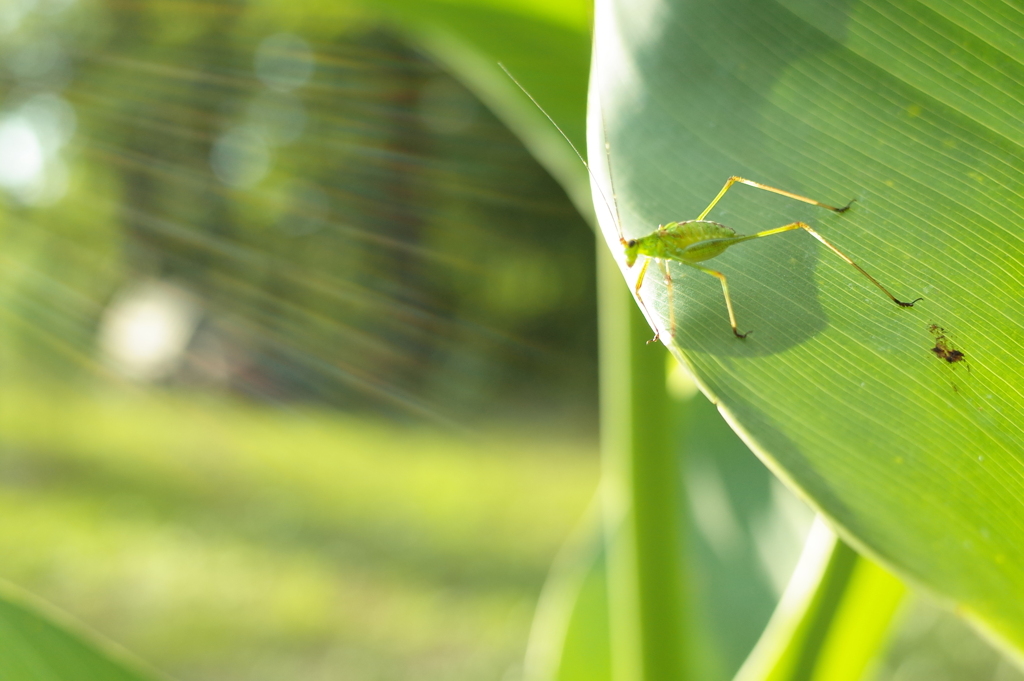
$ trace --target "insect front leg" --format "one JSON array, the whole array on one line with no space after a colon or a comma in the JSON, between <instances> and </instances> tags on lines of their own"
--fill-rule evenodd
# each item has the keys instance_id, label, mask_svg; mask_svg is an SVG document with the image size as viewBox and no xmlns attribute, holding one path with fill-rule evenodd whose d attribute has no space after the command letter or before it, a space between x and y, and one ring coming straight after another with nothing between
<instances>
[{"instance_id":1,"label":"insect front leg","mask_svg":"<svg viewBox=\"0 0 1024 681\"><path fill-rule=\"evenodd\" d=\"M658 263L664 275L667 289L667 299L669 314L669 332L670 336L674 336L675 327L673 289L673 284L667 260L658 260Z\"/></svg>"},{"instance_id":2,"label":"insect front leg","mask_svg":"<svg viewBox=\"0 0 1024 681\"><path fill-rule=\"evenodd\" d=\"M648 341L648 344L656 342L660 339L660 331L657 327L654 315L650 311L647 307L645 302L641 294L641 289L646 273L651 261L651 257L645 257L644 261L642 265L635 284L634 289L636 297L640 304L655 327L655 335L652 339Z\"/></svg>"}]
</instances>

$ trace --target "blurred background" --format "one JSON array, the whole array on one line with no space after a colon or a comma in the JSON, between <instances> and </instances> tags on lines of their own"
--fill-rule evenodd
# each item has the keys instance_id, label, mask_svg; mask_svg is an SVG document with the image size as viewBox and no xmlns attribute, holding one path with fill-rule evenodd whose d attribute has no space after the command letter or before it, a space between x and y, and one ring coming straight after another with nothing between
<instances>
[{"instance_id":1,"label":"blurred background","mask_svg":"<svg viewBox=\"0 0 1024 681\"><path fill-rule=\"evenodd\" d=\"M592 234L554 181L466 89L394 34L371 26L332 25L322 36L300 36L261 25L259 8L236 2L178 3L8 0L0 4L0 324L3 376L0 389L0 575L43 596L179 679L442 679L502 678L520 667L533 606L555 551L588 505L596 483L595 315Z\"/></svg>"},{"instance_id":2,"label":"blurred background","mask_svg":"<svg viewBox=\"0 0 1024 681\"><path fill-rule=\"evenodd\" d=\"M575 526L585 527L598 476L593 234L558 185L477 98L398 33L332 7L330 22L300 30L280 30L273 1L3 0L0 14L0 577L36 593L181 681L292 679L519 679L536 604L552 560ZM726 429L698 447L692 501L698 540L723 559L758 564L758 584L722 588L767 617L796 557L811 514L767 475ZM877 674L900 681L1018 677L958 621L921 600L908 609ZM729 519L730 495L756 495L765 520L751 529ZM727 449L757 480L732 490L714 482ZM714 411L677 376L680 407L714 420ZM754 555L729 548L735 533L761 535ZM741 660L757 629L740 636L731 657ZM715 611L718 628L737 627L724 606Z\"/></svg>"}]
</instances>

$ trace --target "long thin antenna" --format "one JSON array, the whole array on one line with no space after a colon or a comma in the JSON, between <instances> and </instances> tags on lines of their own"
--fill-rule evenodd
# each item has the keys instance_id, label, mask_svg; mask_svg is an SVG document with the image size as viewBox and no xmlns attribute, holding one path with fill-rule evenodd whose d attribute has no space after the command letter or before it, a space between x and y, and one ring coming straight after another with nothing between
<instances>
[{"instance_id":1,"label":"long thin antenna","mask_svg":"<svg viewBox=\"0 0 1024 681\"><path fill-rule=\"evenodd\" d=\"M606 162L612 195L617 226L618 226L620 241L625 246L626 241L622 232L622 223L617 202L617 195L615 187L610 154L610 143L608 137L606 121L603 109L603 101L598 90L597 96L601 118Z\"/></svg>"},{"instance_id":2,"label":"long thin antenna","mask_svg":"<svg viewBox=\"0 0 1024 681\"><path fill-rule=\"evenodd\" d=\"M604 193L600 183L587 161L572 141L552 117L540 104L534 97L501 62L497 62L499 66L506 74L524 93L549 121L566 141L583 164L592 179L608 209L611 210L612 204ZM620 241L624 244L625 240L622 234L621 221L616 200L614 207L614 213L618 228ZM608 171L610 176L611 169L609 157ZM606 139L605 144L607 155L608 151Z\"/></svg>"}]
</instances>

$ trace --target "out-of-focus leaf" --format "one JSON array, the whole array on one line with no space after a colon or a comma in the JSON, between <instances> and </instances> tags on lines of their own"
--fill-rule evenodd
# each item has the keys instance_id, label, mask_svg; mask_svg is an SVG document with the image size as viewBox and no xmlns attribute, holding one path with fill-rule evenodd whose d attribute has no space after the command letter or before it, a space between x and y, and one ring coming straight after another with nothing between
<instances>
[{"instance_id":1,"label":"out-of-focus leaf","mask_svg":"<svg viewBox=\"0 0 1024 681\"><path fill-rule=\"evenodd\" d=\"M859 555L837 608L831 626L819 653L812 678L816 681L859 681L883 649L892 626L893 620L906 594L906 589L902 582L876 563Z\"/></svg>"},{"instance_id":2,"label":"out-of-focus leaf","mask_svg":"<svg viewBox=\"0 0 1024 681\"><path fill-rule=\"evenodd\" d=\"M151 681L157 677L152 673L143 671L137 662L82 633L76 632L74 626L58 622L54 615L44 613L40 605L6 585L0 585L0 679L7 681Z\"/></svg>"},{"instance_id":3,"label":"out-of-focus leaf","mask_svg":"<svg viewBox=\"0 0 1024 681\"><path fill-rule=\"evenodd\" d=\"M898 579L842 542L821 522L817 522L809 536L798 566L765 632L734 681L859 681L870 663L875 659L888 631L897 607L903 599L905 588Z\"/></svg>"},{"instance_id":4,"label":"out-of-focus leaf","mask_svg":"<svg viewBox=\"0 0 1024 681\"><path fill-rule=\"evenodd\" d=\"M688 541L692 575L691 598L695 608L690 620L697 644L704 653L698 679L731 679L758 640L797 561L813 516L807 507L786 490L756 458L716 412L714 405L699 394L685 401L685 436L678 445L684 462L689 511ZM685 370L677 368L675 382L680 383Z\"/></svg>"},{"instance_id":5,"label":"out-of-focus leaf","mask_svg":"<svg viewBox=\"0 0 1024 681\"><path fill-rule=\"evenodd\" d=\"M564 546L553 564L536 610L524 667L524 680L531 681L608 681L611 677L609 648L608 591L599 510L599 496L592 505L590 512Z\"/></svg>"},{"instance_id":6,"label":"out-of-focus leaf","mask_svg":"<svg viewBox=\"0 0 1024 681\"><path fill-rule=\"evenodd\" d=\"M598 5L595 74L590 131L591 153L600 153L606 131L625 236L640 236L669 221L695 218L731 175L742 175L837 205L856 197L853 209L840 215L744 186L732 190L709 217L744 234L806 220L904 300L925 297L914 309L898 308L860 274L801 231L738 245L711 263L728 276L739 324L748 339L732 337L718 280L673 263L675 335L669 334L666 280L652 267L642 292L667 342L737 431L774 471L832 519L850 541L902 575L942 595L996 636L1024 649L1024 401L1021 353L1024 342L1024 231L1024 134L1019 122L1024 111L1024 22L1019 11L999 0L871 0L855 1L655 0L640 4L609 0ZM603 230L615 254L623 253L611 211L602 211ZM966 360L948 363L936 350L938 338Z\"/></svg>"},{"instance_id":7,"label":"out-of-focus leaf","mask_svg":"<svg viewBox=\"0 0 1024 681\"><path fill-rule=\"evenodd\" d=\"M556 130L498 66L502 62L542 105L580 150L584 151L585 110L590 51L590 3L585 0L559 0L552 2L515 3L492 0L465 0L457 3L438 0L383 0L373 3L373 9L390 18L466 84L513 130L547 170L560 182L583 215L593 214L586 170Z\"/></svg>"}]
</instances>

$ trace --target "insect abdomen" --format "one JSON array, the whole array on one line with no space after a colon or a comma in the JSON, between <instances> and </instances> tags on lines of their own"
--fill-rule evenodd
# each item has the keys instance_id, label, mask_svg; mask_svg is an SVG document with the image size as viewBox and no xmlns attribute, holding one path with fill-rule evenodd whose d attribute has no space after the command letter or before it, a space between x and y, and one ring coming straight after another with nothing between
<instances>
[{"instance_id":1,"label":"insect abdomen","mask_svg":"<svg viewBox=\"0 0 1024 681\"><path fill-rule=\"evenodd\" d=\"M693 243L706 240L736 237L736 232L731 228L715 222L690 220L682 222L670 223L662 228L663 233L685 235Z\"/></svg>"},{"instance_id":2,"label":"insect abdomen","mask_svg":"<svg viewBox=\"0 0 1024 681\"><path fill-rule=\"evenodd\" d=\"M686 221L675 223L670 223L645 238L643 253L651 257L683 261L698 262L712 258L722 253L730 245L717 240L736 237L735 231L723 225L708 221ZM696 245L702 242L710 242L706 246Z\"/></svg>"}]
</instances>

